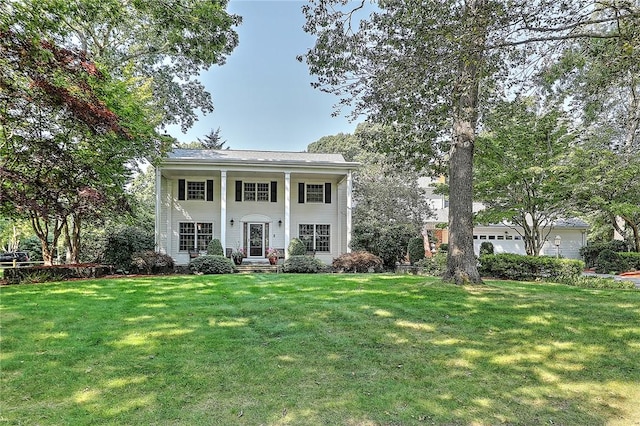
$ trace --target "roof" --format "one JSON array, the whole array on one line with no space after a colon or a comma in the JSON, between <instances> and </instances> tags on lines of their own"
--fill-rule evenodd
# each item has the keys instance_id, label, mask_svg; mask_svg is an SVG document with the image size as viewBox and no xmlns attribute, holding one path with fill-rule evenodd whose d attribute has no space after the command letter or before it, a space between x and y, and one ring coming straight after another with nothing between
<instances>
[{"instance_id":1,"label":"roof","mask_svg":"<svg viewBox=\"0 0 640 426\"><path fill-rule=\"evenodd\" d=\"M357 166L359 163L351 162L347 162L341 154L273 151L235 150L217 150L195 149L176 149L168 154L168 160L181 160L186 162L229 163L253 163L298 164L308 164L312 163L317 164L334 165L338 166L343 165Z\"/></svg>"}]
</instances>

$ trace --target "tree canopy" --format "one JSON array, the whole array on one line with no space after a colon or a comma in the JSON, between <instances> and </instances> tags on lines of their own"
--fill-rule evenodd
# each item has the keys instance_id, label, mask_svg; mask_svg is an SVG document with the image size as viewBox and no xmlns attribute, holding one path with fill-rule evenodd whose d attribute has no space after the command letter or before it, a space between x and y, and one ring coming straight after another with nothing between
<instances>
[{"instance_id":1,"label":"tree canopy","mask_svg":"<svg viewBox=\"0 0 640 426\"><path fill-rule=\"evenodd\" d=\"M638 28L640 13L638 6L629 2L603 2L583 0L544 0L533 2L522 0L470 0L451 2L390 0L374 2L376 7L368 8L365 1L314 0L302 8L307 20L305 30L316 37L316 44L304 55L311 73L318 77L314 85L320 89L341 96L340 105L353 108L353 114L364 114L368 120L387 126L394 131L377 146L394 156L411 162L418 167L433 166L441 159L447 162L450 189L449 242L446 278L457 283L480 282L473 250L472 182L474 147L482 113L492 102L518 90L530 82L529 77L547 61L553 61L570 40L601 38L620 39L618 28L623 21Z\"/></svg>"}]
</instances>

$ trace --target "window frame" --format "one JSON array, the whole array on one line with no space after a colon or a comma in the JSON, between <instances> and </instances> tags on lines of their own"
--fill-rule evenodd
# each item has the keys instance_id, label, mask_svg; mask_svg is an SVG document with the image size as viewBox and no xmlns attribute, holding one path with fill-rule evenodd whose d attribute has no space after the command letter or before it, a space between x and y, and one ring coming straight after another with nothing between
<instances>
[{"instance_id":1,"label":"window frame","mask_svg":"<svg viewBox=\"0 0 640 426\"><path fill-rule=\"evenodd\" d=\"M196 181L186 180L186 194L185 199L192 201L206 201L206 196L207 186L206 181ZM199 188L192 188L190 187L197 185Z\"/></svg>"},{"instance_id":2,"label":"window frame","mask_svg":"<svg viewBox=\"0 0 640 426\"><path fill-rule=\"evenodd\" d=\"M323 223L315 223L311 224L307 223L302 223L298 225L298 238L304 243L307 248L307 250L316 253L331 253L331 224Z\"/></svg>"},{"instance_id":3,"label":"window frame","mask_svg":"<svg viewBox=\"0 0 640 426\"><path fill-rule=\"evenodd\" d=\"M325 184L311 183L307 183L305 187L305 203L318 204L325 203ZM314 199L310 199L310 195L312 195ZM309 189L313 187L315 191ZM319 189L319 192L316 191Z\"/></svg>"},{"instance_id":4,"label":"window frame","mask_svg":"<svg viewBox=\"0 0 640 426\"><path fill-rule=\"evenodd\" d=\"M271 182L266 182L260 181L250 182L242 181L242 202L271 202ZM252 198L247 198L247 194L252 194ZM254 188L252 189L247 189L248 186Z\"/></svg>"},{"instance_id":5,"label":"window frame","mask_svg":"<svg viewBox=\"0 0 640 426\"><path fill-rule=\"evenodd\" d=\"M187 252L191 250L206 250L210 241L213 239L214 231L214 222L178 222L178 252ZM209 230L203 230L204 227L209 228L210 232L206 232ZM185 228L189 228L187 232L185 232Z\"/></svg>"}]
</instances>

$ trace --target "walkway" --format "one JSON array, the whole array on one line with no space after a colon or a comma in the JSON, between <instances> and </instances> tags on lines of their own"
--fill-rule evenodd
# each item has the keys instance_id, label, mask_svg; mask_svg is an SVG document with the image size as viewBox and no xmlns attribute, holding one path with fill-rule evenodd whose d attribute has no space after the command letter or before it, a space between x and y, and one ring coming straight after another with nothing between
<instances>
[{"instance_id":1,"label":"walkway","mask_svg":"<svg viewBox=\"0 0 640 426\"><path fill-rule=\"evenodd\" d=\"M635 284L636 288L640 288L640 275L630 276L625 276L606 274L599 274L592 272L584 272L583 275L588 276L594 276L604 278L612 278L617 281L630 281Z\"/></svg>"}]
</instances>

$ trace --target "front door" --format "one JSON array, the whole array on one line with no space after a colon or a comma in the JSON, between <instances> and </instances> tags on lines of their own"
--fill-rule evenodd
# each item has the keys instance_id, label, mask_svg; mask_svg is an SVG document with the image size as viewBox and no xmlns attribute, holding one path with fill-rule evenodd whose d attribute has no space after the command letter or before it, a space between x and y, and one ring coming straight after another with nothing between
<instances>
[{"instance_id":1,"label":"front door","mask_svg":"<svg viewBox=\"0 0 640 426\"><path fill-rule=\"evenodd\" d=\"M264 224L260 223L249 223L248 226L248 240L247 244L248 250L248 257L264 257Z\"/></svg>"}]
</instances>

